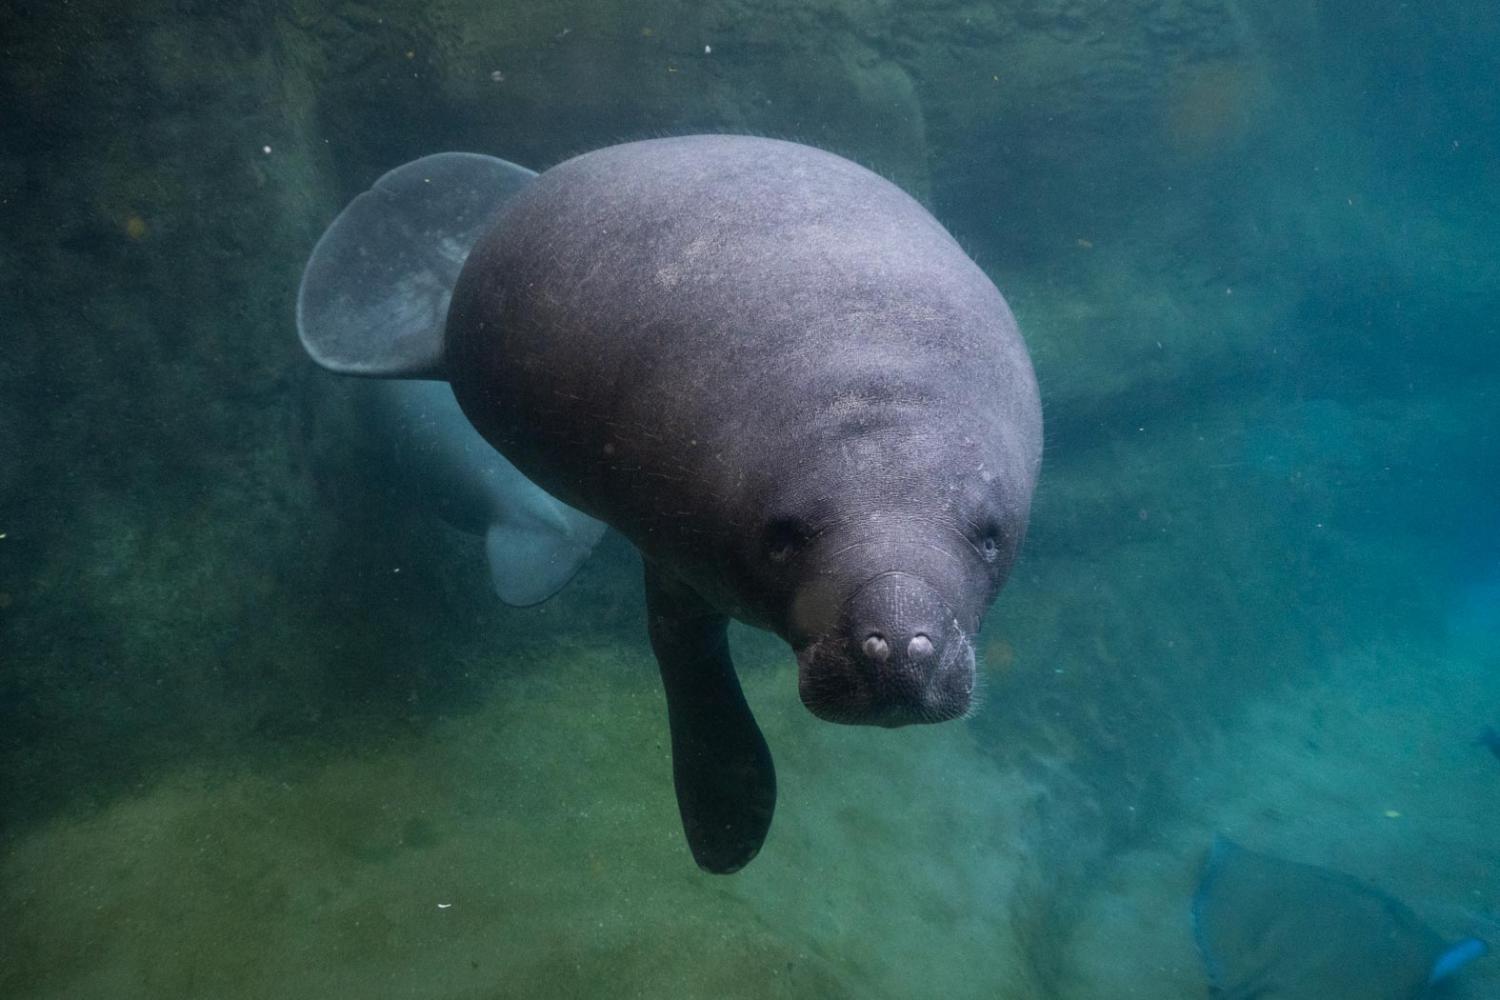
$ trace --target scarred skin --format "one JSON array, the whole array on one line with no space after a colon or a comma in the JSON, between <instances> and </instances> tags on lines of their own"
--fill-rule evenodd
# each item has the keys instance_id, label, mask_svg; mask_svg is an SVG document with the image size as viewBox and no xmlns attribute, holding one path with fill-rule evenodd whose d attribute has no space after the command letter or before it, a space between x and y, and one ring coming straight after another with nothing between
<instances>
[{"instance_id":1,"label":"scarred skin","mask_svg":"<svg viewBox=\"0 0 1500 1000\"><path fill-rule=\"evenodd\" d=\"M1042 449L1040 408L1032 368L1011 312L993 285L930 214L901 190L847 160L800 145L748 137L696 136L608 147L553 167L512 198L463 266L448 315L442 368L474 427L532 480L560 499L614 526L638 546L646 560L651 632L667 691L680 805L694 855L710 871L733 871L755 855L769 823L775 788L769 755L739 692L723 638L728 616L774 631L796 650L803 703L826 720L889 726L954 718L969 710L974 679L973 637L1008 573L1023 538Z\"/></svg>"}]
</instances>

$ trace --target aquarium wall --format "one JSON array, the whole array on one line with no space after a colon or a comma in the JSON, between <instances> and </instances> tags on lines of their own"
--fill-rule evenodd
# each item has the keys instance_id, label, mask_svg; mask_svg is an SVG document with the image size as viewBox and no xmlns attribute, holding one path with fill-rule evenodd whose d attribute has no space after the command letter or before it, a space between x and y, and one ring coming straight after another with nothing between
<instances>
[{"instance_id":1,"label":"aquarium wall","mask_svg":"<svg viewBox=\"0 0 1500 1000\"><path fill-rule=\"evenodd\" d=\"M1271 4L1210 0L655 2L68 2L0 7L0 952L5 996L376 996L1199 997L1208 989L1187 909L1214 833L1379 884L1449 939L1484 931L1500 885L1493 831L1500 763L1475 737L1500 719L1500 328L1500 14L1493 5ZM778 639L743 628L732 635L745 688L777 753L782 785L777 825L756 862L729 878L699 873L681 839L636 552L614 534L557 598L523 610L496 601L476 540L440 523L390 483L355 387L309 363L294 332L297 282L314 242L339 209L389 168L438 150L479 151L539 170L616 141L700 132L750 133L812 143L871 167L921 200L990 276L1016 313L1041 385L1047 447L1023 556L979 637L982 706L965 721L888 732L820 723L798 704L793 654ZM1458 989L1500 980L1480 959Z\"/></svg>"}]
</instances>

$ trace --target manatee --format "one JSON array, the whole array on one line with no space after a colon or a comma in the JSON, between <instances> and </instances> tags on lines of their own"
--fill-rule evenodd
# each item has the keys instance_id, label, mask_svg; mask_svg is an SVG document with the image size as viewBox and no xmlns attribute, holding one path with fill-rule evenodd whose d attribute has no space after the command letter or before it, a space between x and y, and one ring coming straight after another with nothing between
<instances>
[{"instance_id":1,"label":"manatee","mask_svg":"<svg viewBox=\"0 0 1500 1000\"><path fill-rule=\"evenodd\" d=\"M1193 932L1209 978L1211 996L1223 1000L1419 1000L1439 995L1455 974L1488 951L1487 942L1473 936L1449 943L1398 900L1347 874L1248 850L1221 836L1212 844L1192 905Z\"/></svg>"},{"instance_id":2,"label":"manatee","mask_svg":"<svg viewBox=\"0 0 1500 1000\"><path fill-rule=\"evenodd\" d=\"M385 446L404 493L457 529L483 537L493 590L504 603L514 606L538 605L561 589L587 559L606 528L602 523L565 505L531 482L476 432L445 383L426 380L373 380L365 382L360 396L369 431Z\"/></svg>"},{"instance_id":3,"label":"manatee","mask_svg":"<svg viewBox=\"0 0 1500 1000\"><path fill-rule=\"evenodd\" d=\"M1010 309L992 282L923 206L888 181L841 157L803 145L756 137L701 135L620 144L575 157L538 175L505 161L462 152L430 156L391 171L340 214L307 264L297 312L303 346L322 367L368 377L445 379L477 432L547 493L620 531L644 556L649 633L666 695L676 793L689 850L707 872L732 873L753 859L768 832L777 793L772 759L735 676L726 638L730 618L774 632L793 647L801 699L814 715L835 722L889 727L962 718L973 704L976 633L1020 551L1041 459L1043 423L1032 365Z\"/></svg>"}]
</instances>

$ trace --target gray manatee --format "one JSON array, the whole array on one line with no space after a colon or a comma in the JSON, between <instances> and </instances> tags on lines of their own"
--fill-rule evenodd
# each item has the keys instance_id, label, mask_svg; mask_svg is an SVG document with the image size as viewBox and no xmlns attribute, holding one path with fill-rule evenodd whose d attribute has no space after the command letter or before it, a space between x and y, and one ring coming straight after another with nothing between
<instances>
[{"instance_id":1,"label":"gray manatee","mask_svg":"<svg viewBox=\"0 0 1500 1000\"><path fill-rule=\"evenodd\" d=\"M605 530L604 524L561 503L531 482L478 434L464 415L447 383L422 380L371 380L360 394L370 431L387 446L405 493L455 528L483 537L492 585L499 599L513 607L541 603L562 588L585 562Z\"/></svg>"},{"instance_id":2,"label":"gray manatee","mask_svg":"<svg viewBox=\"0 0 1500 1000\"><path fill-rule=\"evenodd\" d=\"M462 153L430 156L387 173L336 220L309 260L299 301L299 328L306 351L326 369L371 377L443 377L477 431L545 491L620 530L645 557L649 632L666 693L678 806L692 854L706 871L733 872L755 857L769 828L776 792L771 756L744 699L728 653L727 622L733 617L783 636L796 653L802 702L824 720L888 726L959 718L969 710L975 681L974 638L1020 549L1042 453L1041 413L1032 367L1012 314L998 291L929 212L892 184L841 157L797 144L752 137L706 135L628 143L581 155L537 175L504 161Z\"/></svg>"}]
</instances>

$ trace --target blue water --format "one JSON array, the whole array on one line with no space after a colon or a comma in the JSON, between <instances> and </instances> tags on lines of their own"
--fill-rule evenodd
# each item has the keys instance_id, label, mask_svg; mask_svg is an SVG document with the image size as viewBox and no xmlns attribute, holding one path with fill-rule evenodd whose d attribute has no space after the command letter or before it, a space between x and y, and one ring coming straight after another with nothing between
<instances>
[{"instance_id":1,"label":"blue water","mask_svg":"<svg viewBox=\"0 0 1500 1000\"><path fill-rule=\"evenodd\" d=\"M1500 762L1476 737L1500 718L1500 9L1491 4L1039 3L513 5L74 3L0 9L0 991L0 997L1204 997L1209 984L1188 917L1201 863L1216 833L1279 858L1346 874L1403 903L1443 942L1491 935L1500 901ZM474 150L542 169L583 151L630 139L704 131L745 132L817 144L875 168L923 200L989 274L1017 314L1041 383L1048 444L1024 554L979 637L982 706L966 721L892 731L829 726L805 712L786 645L747 628L732 632L741 680L778 759L780 806L764 852L738 876L701 874L682 843L636 553L610 535L565 590L537 608L508 609L494 597L481 543L413 503L348 385L311 367L295 338L293 300L306 255L337 211L387 169L435 150ZM1500 963L1490 954L1454 974L1452 996L1500 993ZM1327 934L1357 964L1369 937Z\"/></svg>"}]
</instances>

